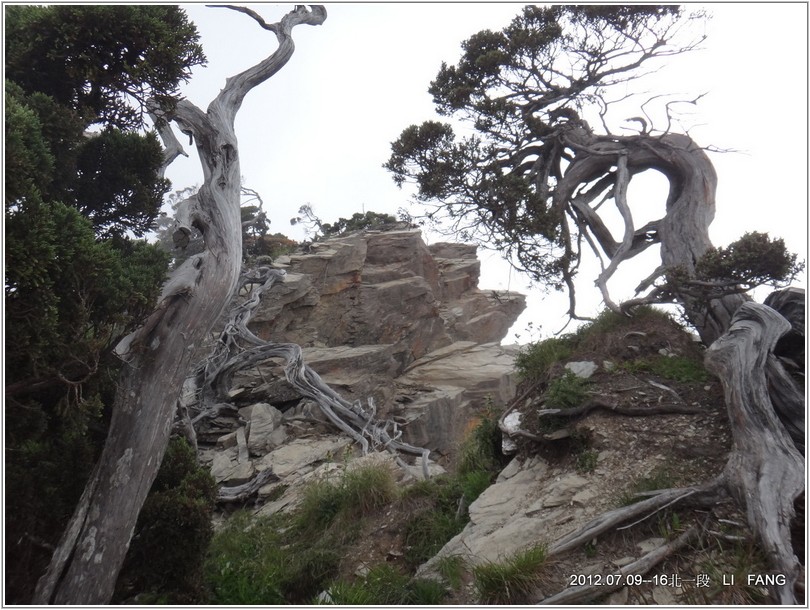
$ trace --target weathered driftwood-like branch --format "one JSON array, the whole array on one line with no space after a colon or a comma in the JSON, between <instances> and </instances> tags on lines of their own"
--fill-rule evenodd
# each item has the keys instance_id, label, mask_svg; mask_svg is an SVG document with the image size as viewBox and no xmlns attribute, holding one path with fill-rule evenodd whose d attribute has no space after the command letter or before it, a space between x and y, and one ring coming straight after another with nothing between
<instances>
[{"instance_id":1,"label":"weathered driftwood-like branch","mask_svg":"<svg viewBox=\"0 0 810 610\"><path fill-rule=\"evenodd\" d=\"M574 604L587 602L596 597L602 596L617 590L629 584L627 577L636 575L643 576L665 559L679 551L698 538L701 528L697 525L693 525L672 541L662 545L635 561L611 573L612 578L597 585L587 585L573 586L540 601L540 605L563 604Z\"/></svg>"},{"instance_id":2,"label":"weathered driftwood-like branch","mask_svg":"<svg viewBox=\"0 0 810 610\"><path fill-rule=\"evenodd\" d=\"M614 529L624 523L632 519L643 519L661 509L678 503L694 507L712 507L727 496L724 488L722 479L716 479L703 485L676 489L661 490L656 492L654 496L642 501L604 513L581 528L559 539L549 546L548 552L550 556L564 553L587 543L599 536Z\"/></svg>"},{"instance_id":3,"label":"weathered driftwood-like branch","mask_svg":"<svg viewBox=\"0 0 810 610\"><path fill-rule=\"evenodd\" d=\"M242 251L239 189L241 181L237 139L234 129L235 117L247 92L283 68L294 50L290 32L297 23L320 24L326 18L325 10L297 7L277 24L278 49L257 65L229 80L205 112L184 98L178 101L171 110L161 113L156 123L167 150L164 162L182 152L168 125L172 121L195 143L205 181L196 196L197 208L191 221L203 234L206 252L178 270L168 281L158 306L145 325L123 340L116 350L124 362L107 439L98 464L54 554L46 574L39 581L33 597L33 604L104 604L110 601L139 513L164 455L177 408L178 395L189 370L197 344L202 343L230 300L239 275Z\"/></svg>"},{"instance_id":4,"label":"weathered driftwood-like branch","mask_svg":"<svg viewBox=\"0 0 810 610\"><path fill-rule=\"evenodd\" d=\"M800 565L792 546L790 530L791 521L795 515L794 502L805 489L804 460L776 413L769 391L767 369L771 355L780 338L791 330L791 324L773 309L765 305L747 302L735 314L729 332L710 347L706 356L706 366L719 376L724 388L734 443L724 474L731 493L746 510L747 520L759 541L773 569L786 577L785 585L776 585L776 599L783 604L795 604L794 586L800 571Z\"/></svg>"},{"instance_id":5,"label":"weathered driftwood-like branch","mask_svg":"<svg viewBox=\"0 0 810 610\"><path fill-rule=\"evenodd\" d=\"M200 402L195 409L199 414L194 420L211 411L211 404L226 399L234 373L270 359L279 358L285 361L285 379L303 396L313 400L331 423L354 439L366 454L370 447L385 449L395 454L405 453L422 457L422 467L425 478L429 478L428 463L429 450L412 446L399 440L401 433L394 421L377 421L373 402L369 399L368 408L363 408L359 401L351 404L331 388L304 362L302 350L297 344L268 342L257 337L247 326L253 313L260 303L262 295L284 276L285 271L261 267L241 275L236 293L249 286L251 290L244 302L236 304L231 311L212 354L198 369L195 383L199 389Z\"/></svg>"},{"instance_id":6,"label":"weathered driftwood-like branch","mask_svg":"<svg viewBox=\"0 0 810 610\"><path fill-rule=\"evenodd\" d=\"M607 286L607 282L630 253L635 235L635 230L631 211L627 202L627 192L630 176L627 165L627 154L619 154L617 163L616 182L613 192L615 202L624 223L624 235L621 243L614 253L610 256L610 261L608 265L597 278L596 283L602 295L605 305L614 312L621 313L621 309L611 298Z\"/></svg>"},{"instance_id":7,"label":"weathered driftwood-like branch","mask_svg":"<svg viewBox=\"0 0 810 610\"><path fill-rule=\"evenodd\" d=\"M280 480L272 471L272 469L266 469L251 480L241 485L229 487L220 487L217 494L217 502L222 503L228 503L241 502L245 501L258 491L261 487L270 482Z\"/></svg>"},{"instance_id":8,"label":"weathered driftwood-like branch","mask_svg":"<svg viewBox=\"0 0 810 610\"><path fill-rule=\"evenodd\" d=\"M572 419L583 417L593 410L601 409L627 416L637 417L666 414L697 414L702 413L703 409L680 404L664 404L635 407L612 403L599 399L592 399L577 407L565 408L544 408L536 411L539 418L554 416ZM520 429L509 428L505 423L506 417L517 408L516 402L501 415L498 424L501 432L512 438L520 437L539 442L553 442L561 438L553 432L548 434L540 435ZM648 382L663 389L670 390L665 385Z\"/></svg>"}]
</instances>

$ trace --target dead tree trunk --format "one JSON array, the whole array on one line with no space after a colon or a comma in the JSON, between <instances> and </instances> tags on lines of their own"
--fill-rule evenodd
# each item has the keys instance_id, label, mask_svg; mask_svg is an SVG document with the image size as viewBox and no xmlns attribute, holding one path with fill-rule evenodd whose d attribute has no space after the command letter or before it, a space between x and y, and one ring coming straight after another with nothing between
<instances>
[{"instance_id":1,"label":"dead tree trunk","mask_svg":"<svg viewBox=\"0 0 810 610\"><path fill-rule=\"evenodd\" d=\"M741 506L746 508L747 518L763 548L774 571L785 576L785 583L777 587L778 601L783 604L796 604L793 588L800 571L800 563L793 550L790 531L791 522L795 515L794 502L804 491L805 475L803 458L778 416L769 391L769 369L773 367L772 355L779 339L791 329L791 324L773 308L755 303L746 303L736 312L730 330L711 346L706 357L706 365L719 376L724 388L734 442L724 473L726 484ZM803 414L800 423L804 427Z\"/></svg>"},{"instance_id":2,"label":"dead tree trunk","mask_svg":"<svg viewBox=\"0 0 810 610\"><path fill-rule=\"evenodd\" d=\"M206 336L230 300L239 275L241 260L241 221L239 209L240 170L234 120L246 94L280 70L295 51L291 31L298 24L320 25L327 16L324 8L298 6L278 23L268 24L250 9L238 8L277 36L279 48L262 62L227 80L226 85L205 112L184 99L170 112L159 115L158 126L167 148L167 163L182 151L168 124L172 121L196 142L205 182L197 194L184 202L185 211L175 234L180 241L193 225L204 234L205 251L188 259L166 282L158 306L143 326L123 340L115 350L125 361L107 441L99 461L44 576L40 579L32 602L36 604L108 604L143 502L155 477L167 445L181 388L190 368L194 349Z\"/></svg>"}]
</instances>

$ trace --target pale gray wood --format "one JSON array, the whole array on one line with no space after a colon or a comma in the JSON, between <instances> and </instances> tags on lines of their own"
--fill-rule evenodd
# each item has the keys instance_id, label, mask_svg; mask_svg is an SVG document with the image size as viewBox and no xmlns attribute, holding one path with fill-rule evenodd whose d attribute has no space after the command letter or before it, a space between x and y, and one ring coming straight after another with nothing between
<instances>
[{"instance_id":1,"label":"pale gray wood","mask_svg":"<svg viewBox=\"0 0 810 610\"><path fill-rule=\"evenodd\" d=\"M167 445L179 398L196 349L219 318L234 292L241 266L240 167L234 119L246 94L281 69L293 54L292 29L299 24L319 25L327 18L324 8L298 6L269 29L275 33L279 48L255 66L229 79L205 112L184 98L170 112L164 112L150 104L167 151L165 158L167 162L183 152L169 126L171 122L194 140L205 179L182 223L193 225L204 234L205 252L186 262L167 282L159 304L144 326L127 337L115 350L126 362L121 376L108 436L99 462L55 552L46 574L40 579L33 598L34 604L108 604L141 508L154 479Z\"/></svg>"}]
</instances>

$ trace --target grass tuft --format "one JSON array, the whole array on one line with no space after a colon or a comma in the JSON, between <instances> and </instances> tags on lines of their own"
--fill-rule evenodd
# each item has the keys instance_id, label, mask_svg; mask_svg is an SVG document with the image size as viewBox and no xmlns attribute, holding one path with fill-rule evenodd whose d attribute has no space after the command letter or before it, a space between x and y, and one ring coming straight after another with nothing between
<instances>
[{"instance_id":1,"label":"grass tuft","mask_svg":"<svg viewBox=\"0 0 810 610\"><path fill-rule=\"evenodd\" d=\"M473 567L474 585L482 604L514 604L524 602L526 597L539 583L542 577L542 569L546 562L546 547L542 545L536 545L515 554L501 562L490 562Z\"/></svg>"}]
</instances>

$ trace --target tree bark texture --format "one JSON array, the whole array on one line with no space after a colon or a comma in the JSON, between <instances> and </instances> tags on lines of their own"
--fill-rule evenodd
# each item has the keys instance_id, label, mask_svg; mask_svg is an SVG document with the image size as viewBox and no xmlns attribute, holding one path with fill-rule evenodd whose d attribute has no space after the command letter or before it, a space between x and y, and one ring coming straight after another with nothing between
<instances>
[{"instance_id":1,"label":"tree bark texture","mask_svg":"<svg viewBox=\"0 0 810 610\"><path fill-rule=\"evenodd\" d=\"M774 570L787 578L785 584L777 587L778 601L783 604L796 604L793 588L801 568L792 546L790 524L795 515L794 502L804 490L805 481L804 460L774 408L769 390L769 368L780 365L773 362L772 353L780 338L791 330L791 323L769 306L747 302L735 313L730 330L709 348L706 358L706 365L720 377L724 389L734 443L724 474L729 490L746 510L748 523L753 529Z\"/></svg>"},{"instance_id":2,"label":"tree bark texture","mask_svg":"<svg viewBox=\"0 0 810 610\"><path fill-rule=\"evenodd\" d=\"M278 37L278 50L255 66L227 80L225 87L205 112L186 100L180 100L171 114L162 114L157 124L167 148L167 162L180 154L168 123L172 121L195 141L205 180L197 195L184 202L188 221L204 234L205 251L190 258L167 280L157 307L142 327L124 339L115 350L126 363L119 383L110 428L103 452L45 575L40 579L32 602L39 604L104 604L109 602L141 508L156 475L166 449L181 390L191 365L194 349L202 341L219 318L234 292L241 265L240 171L234 120L245 95L284 66L294 51L291 30L297 24L319 25L327 15L322 7L297 7L277 24L266 24L255 14L250 15ZM180 226L176 233L180 239L189 226Z\"/></svg>"},{"instance_id":3,"label":"tree bark texture","mask_svg":"<svg viewBox=\"0 0 810 610\"><path fill-rule=\"evenodd\" d=\"M644 135L623 137L594 135L580 130L567 135L565 143L577 153L554 193L554 205L561 208L570 204L579 222L587 226L610 261L610 265L597 281L607 304L612 304L604 285L609 276L621 262L633 257L654 243L660 243L662 266L638 288L645 290L668 268L681 267L690 275L694 275L695 263L712 245L708 235L708 228L715 215L716 172L708 156L689 136L669 133L659 136ZM613 186L620 209L623 195L631 176L650 169L658 170L666 177L670 185L665 216L640 228L634 227L629 212L623 215L625 222L625 234L622 242L617 242L603 221L578 189L594 181L601 191ZM692 295L676 293L668 298L683 305L686 316L698 331L703 342L708 346L725 332L736 309L749 298L737 293L711 300L707 305ZM613 167L618 167L613 181L604 180Z\"/></svg>"}]
</instances>

